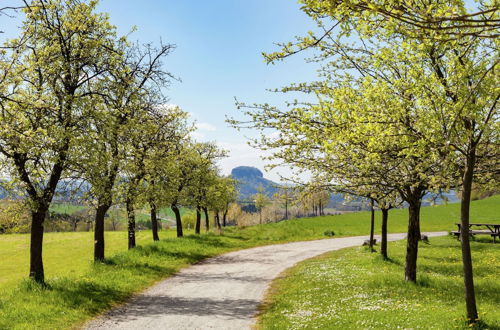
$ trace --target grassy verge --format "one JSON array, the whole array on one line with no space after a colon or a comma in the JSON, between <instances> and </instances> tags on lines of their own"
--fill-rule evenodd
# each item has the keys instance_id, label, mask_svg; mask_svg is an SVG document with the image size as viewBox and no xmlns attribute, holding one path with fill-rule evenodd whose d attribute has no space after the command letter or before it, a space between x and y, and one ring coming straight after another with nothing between
<instances>
[{"instance_id":1,"label":"grassy verge","mask_svg":"<svg viewBox=\"0 0 500 330\"><path fill-rule=\"evenodd\" d=\"M421 244L418 266L418 285L408 284L403 280L404 272L405 242L394 242L389 244L390 261L384 261L376 254L371 253L365 248L353 248L336 251L303 262L289 270L273 283L259 318L259 327L265 329L434 329L466 328L461 257L459 242L451 237L431 238L430 244ZM500 329L500 280L499 276L500 248L492 244L490 239L482 239L472 243L473 255L475 266L475 283L480 319L475 328Z\"/></svg>"},{"instance_id":2,"label":"grassy verge","mask_svg":"<svg viewBox=\"0 0 500 330\"><path fill-rule=\"evenodd\" d=\"M126 232L106 232L106 254L111 256L106 264L94 265L91 261L92 255L93 233L49 233L45 235L44 256L48 288L40 288L24 280L28 271L29 235L0 235L0 320L0 328L68 328L80 323L127 299L135 293L172 274L181 268L206 258L233 250L274 243L325 238L324 231L333 230L337 236L365 235L369 229L369 213L362 212L337 216L297 219L279 223L243 228L228 228L223 235L207 234L199 236L189 235L181 239L174 238L174 231L161 231L162 242L151 244L151 233L146 231L138 233L138 248L127 252ZM424 208L422 212L422 231L453 230L460 210L457 204L450 205ZM492 221L499 212L500 195L489 199L472 203L473 221ZM391 232L406 232L407 210L393 210L390 216L389 228Z\"/></svg>"}]
</instances>

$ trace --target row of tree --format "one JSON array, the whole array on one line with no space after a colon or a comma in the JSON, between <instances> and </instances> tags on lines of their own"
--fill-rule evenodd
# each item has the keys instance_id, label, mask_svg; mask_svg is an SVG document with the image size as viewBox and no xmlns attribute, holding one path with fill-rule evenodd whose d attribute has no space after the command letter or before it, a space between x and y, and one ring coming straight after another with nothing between
<instances>
[{"instance_id":1,"label":"row of tree","mask_svg":"<svg viewBox=\"0 0 500 330\"><path fill-rule=\"evenodd\" d=\"M214 210L216 215L224 213L235 194L234 181L220 175L215 162L226 153L212 143L198 143L189 138L194 126L188 122L188 114L175 106L168 106L163 92L174 76L164 69L163 60L174 49L174 45L162 44L158 47L130 43L127 38L118 36L105 13L96 13L97 1L71 0L32 0L23 7L24 18L18 38L6 41L0 51L0 163L3 176L10 179L4 187L26 198L31 214L30 277L40 282L45 281L42 256L44 224L54 197L62 184L72 187L79 186L68 182L85 183L88 187L88 197L95 204L94 259L98 262L105 257L104 224L106 214L112 205L118 203L124 204L127 212L129 249L135 246L135 208L146 204L150 206L154 241L158 240L157 209L166 206L171 207L176 217L178 237L183 235L179 209L181 205L196 207L198 217L196 232L200 231L200 211L204 211L208 221L208 209Z\"/></svg>"},{"instance_id":2,"label":"row of tree","mask_svg":"<svg viewBox=\"0 0 500 330\"><path fill-rule=\"evenodd\" d=\"M250 117L254 127L262 130L262 137L254 141L256 147L274 150L275 159L301 170L312 172L315 180L324 188L370 198L377 203L383 214L383 235L382 252L387 259L386 237L388 209L405 202L409 209L409 218L405 275L407 281L416 282L418 246L420 238L420 209L423 196L427 193L458 189L461 193L461 241L467 314L471 323L477 319L468 228L472 184L498 186L500 169L499 144L500 123L499 118L500 77L498 73L500 39L498 34L500 6L497 1L478 1L472 7L466 1L361 1L357 0L335 1L302 0L302 10L314 20L319 29L289 43L281 44L282 50L264 55L270 64L306 50L312 53L309 60L320 64L318 81L299 83L282 88L281 92L302 92L309 95L304 102L296 102L285 110L267 105L242 106ZM236 127L248 127L248 123L229 121ZM267 135L269 129L278 130L280 135Z\"/></svg>"}]
</instances>

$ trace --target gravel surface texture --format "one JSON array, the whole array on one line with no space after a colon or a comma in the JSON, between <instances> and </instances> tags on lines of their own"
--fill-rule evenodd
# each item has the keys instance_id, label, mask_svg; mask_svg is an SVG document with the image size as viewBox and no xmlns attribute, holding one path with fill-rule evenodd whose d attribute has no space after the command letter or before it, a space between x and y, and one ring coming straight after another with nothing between
<instances>
[{"instance_id":1,"label":"gravel surface texture","mask_svg":"<svg viewBox=\"0 0 500 330\"><path fill-rule=\"evenodd\" d=\"M229 253L203 261L182 270L174 276L164 280L143 292L127 303L86 324L84 329L250 329L254 324L257 310L271 281L286 269L303 260L334 250L361 245L369 236L359 236L290 243L258 247ZM388 234L390 241L404 239L407 234ZM446 232L424 233L429 237L446 235Z\"/></svg>"}]
</instances>

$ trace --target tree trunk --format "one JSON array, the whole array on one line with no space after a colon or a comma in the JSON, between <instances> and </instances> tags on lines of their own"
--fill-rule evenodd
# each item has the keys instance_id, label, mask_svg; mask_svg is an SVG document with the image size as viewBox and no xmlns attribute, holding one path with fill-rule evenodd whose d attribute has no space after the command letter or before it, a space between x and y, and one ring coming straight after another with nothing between
<instances>
[{"instance_id":1,"label":"tree trunk","mask_svg":"<svg viewBox=\"0 0 500 330\"><path fill-rule=\"evenodd\" d=\"M467 317L470 323L475 322L478 317L475 296L473 277L473 271L469 233L469 226L470 204L474 170L476 159L476 153L475 146L472 146L466 161L466 166L463 177L461 203L461 228L460 232L462 256L464 274L465 294Z\"/></svg>"},{"instance_id":2,"label":"tree trunk","mask_svg":"<svg viewBox=\"0 0 500 330\"><path fill-rule=\"evenodd\" d=\"M288 198L286 195L285 199L286 197L285 202L285 220L288 220Z\"/></svg>"},{"instance_id":3,"label":"tree trunk","mask_svg":"<svg viewBox=\"0 0 500 330\"><path fill-rule=\"evenodd\" d=\"M209 229L209 218L208 209L205 207L203 207L203 209L205 216L205 222L206 230L208 233Z\"/></svg>"},{"instance_id":4,"label":"tree trunk","mask_svg":"<svg viewBox=\"0 0 500 330\"><path fill-rule=\"evenodd\" d=\"M31 234L30 251L30 272L29 277L39 283L44 283L44 270L42 254L43 240L44 229L43 224L49 207L39 207L37 210L32 212Z\"/></svg>"},{"instance_id":5,"label":"tree trunk","mask_svg":"<svg viewBox=\"0 0 500 330\"><path fill-rule=\"evenodd\" d=\"M420 238L420 216L421 196L408 201L409 205L409 220L407 238L407 251L406 255L405 276L405 281L410 281L416 283L418 247L418 245Z\"/></svg>"},{"instance_id":6,"label":"tree trunk","mask_svg":"<svg viewBox=\"0 0 500 330\"><path fill-rule=\"evenodd\" d=\"M127 214L128 222L128 249L130 249L135 248L136 244L135 235L135 212L134 208L133 203L130 199L127 198L126 205Z\"/></svg>"},{"instance_id":7,"label":"tree trunk","mask_svg":"<svg viewBox=\"0 0 500 330\"><path fill-rule=\"evenodd\" d=\"M369 245L371 252L374 252L374 247L373 249L374 241L374 227L375 217L374 204L374 200L370 198L371 219L370 220L370 234Z\"/></svg>"},{"instance_id":8,"label":"tree trunk","mask_svg":"<svg viewBox=\"0 0 500 330\"><path fill-rule=\"evenodd\" d=\"M26 164L27 158L26 154L14 153L14 164L20 176L21 181L27 185L27 192L32 202L35 202L36 208L31 213L32 220L31 223L30 249L30 272L29 277L40 283L44 283L44 271L42 254L44 229L43 225L46 217L58 183L64 170L67 156L67 152L69 148L69 137L63 139L64 144L57 154L58 158L53 165L51 174L47 181L47 186L43 192L43 198L38 198L36 190L32 184L29 175L26 170Z\"/></svg>"},{"instance_id":9,"label":"tree trunk","mask_svg":"<svg viewBox=\"0 0 500 330\"><path fill-rule=\"evenodd\" d=\"M222 223L223 227L226 227L227 223L227 219L228 209L226 209L223 214L223 221Z\"/></svg>"},{"instance_id":10,"label":"tree trunk","mask_svg":"<svg viewBox=\"0 0 500 330\"><path fill-rule=\"evenodd\" d=\"M183 233L182 222L180 213L179 209L176 204L172 204L171 208L175 215L176 221L177 238L178 237L183 237Z\"/></svg>"},{"instance_id":11,"label":"tree trunk","mask_svg":"<svg viewBox=\"0 0 500 330\"><path fill-rule=\"evenodd\" d=\"M262 209L259 209L259 224L262 224Z\"/></svg>"},{"instance_id":12,"label":"tree trunk","mask_svg":"<svg viewBox=\"0 0 500 330\"><path fill-rule=\"evenodd\" d=\"M200 234L201 228L201 215L200 208L201 207L197 206L196 211L196 219L195 234Z\"/></svg>"},{"instance_id":13,"label":"tree trunk","mask_svg":"<svg viewBox=\"0 0 500 330\"><path fill-rule=\"evenodd\" d=\"M150 201L150 214L151 218L152 230L153 240L155 241L159 241L158 228L157 209L156 204L152 201Z\"/></svg>"},{"instance_id":14,"label":"tree trunk","mask_svg":"<svg viewBox=\"0 0 500 330\"><path fill-rule=\"evenodd\" d=\"M102 203L100 202L96 210L95 220L94 241L94 261L99 262L104 261L105 257L105 248L104 227L105 217L106 213L110 207L110 204Z\"/></svg>"},{"instance_id":15,"label":"tree trunk","mask_svg":"<svg viewBox=\"0 0 500 330\"><path fill-rule=\"evenodd\" d=\"M215 219L215 224L219 230L221 230L221 226L220 217L219 211L216 211L215 214L214 221Z\"/></svg>"},{"instance_id":16,"label":"tree trunk","mask_svg":"<svg viewBox=\"0 0 500 330\"><path fill-rule=\"evenodd\" d=\"M384 260L388 260L387 247L387 229L388 215L389 209L387 208L383 208L381 209L382 215L381 238L381 254Z\"/></svg>"}]
</instances>

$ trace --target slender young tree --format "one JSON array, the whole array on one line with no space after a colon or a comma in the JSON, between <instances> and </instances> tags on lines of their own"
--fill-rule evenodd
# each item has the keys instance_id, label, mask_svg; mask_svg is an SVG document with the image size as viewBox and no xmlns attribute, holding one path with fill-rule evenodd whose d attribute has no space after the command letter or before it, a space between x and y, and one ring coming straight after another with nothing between
<instances>
[{"instance_id":1,"label":"slender young tree","mask_svg":"<svg viewBox=\"0 0 500 330\"><path fill-rule=\"evenodd\" d=\"M293 191L293 187L285 186L281 185L277 187L278 191L273 197L276 200L285 208L284 220L288 220L289 218L289 208L290 206L293 202L295 198Z\"/></svg>"},{"instance_id":2,"label":"slender young tree","mask_svg":"<svg viewBox=\"0 0 500 330\"><path fill-rule=\"evenodd\" d=\"M254 203L256 208L259 213L259 224L262 224L262 212L263 208L269 204L269 197L265 194L264 189L261 185L257 188L257 192L253 197Z\"/></svg>"}]
</instances>

